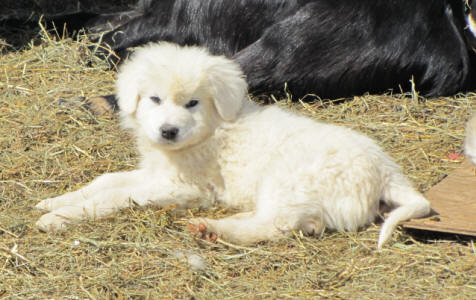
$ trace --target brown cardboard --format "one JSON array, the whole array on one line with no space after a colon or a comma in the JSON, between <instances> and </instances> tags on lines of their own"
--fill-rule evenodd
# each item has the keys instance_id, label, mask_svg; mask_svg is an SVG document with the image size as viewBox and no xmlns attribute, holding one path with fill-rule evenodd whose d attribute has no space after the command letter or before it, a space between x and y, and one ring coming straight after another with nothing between
<instances>
[{"instance_id":1,"label":"brown cardboard","mask_svg":"<svg viewBox=\"0 0 476 300\"><path fill-rule=\"evenodd\" d=\"M448 233L476 236L476 178L475 167L469 160L465 160L461 166L425 193L425 195L430 202L435 214L427 218L411 220L402 224L404 228L408 228Z\"/></svg>"}]
</instances>

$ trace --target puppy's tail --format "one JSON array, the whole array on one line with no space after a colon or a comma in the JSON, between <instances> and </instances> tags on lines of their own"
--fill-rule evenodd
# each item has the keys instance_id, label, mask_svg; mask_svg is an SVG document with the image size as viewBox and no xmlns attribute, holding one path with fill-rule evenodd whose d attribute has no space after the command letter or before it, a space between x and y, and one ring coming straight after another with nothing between
<instances>
[{"instance_id":1,"label":"puppy's tail","mask_svg":"<svg viewBox=\"0 0 476 300\"><path fill-rule=\"evenodd\" d=\"M383 200L389 206L396 209L392 210L384 222L380 231L378 243L378 249L381 249L383 245L387 242L398 223L414 218L420 218L426 216L430 213L430 203L425 197L414 189L404 175L399 172L396 174L394 173L390 181L385 188Z\"/></svg>"}]
</instances>

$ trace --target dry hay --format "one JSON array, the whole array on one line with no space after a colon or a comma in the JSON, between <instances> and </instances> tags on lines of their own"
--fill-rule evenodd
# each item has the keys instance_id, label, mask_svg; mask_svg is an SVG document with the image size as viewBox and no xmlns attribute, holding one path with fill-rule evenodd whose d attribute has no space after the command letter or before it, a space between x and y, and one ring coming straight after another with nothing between
<instances>
[{"instance_id":1,"label":"dry hay","mask_svg":"<svg viewBox=\"0 0 476 300\"><path fill-rule=\"evenodd\" d=\"M373 299L403 298L408 299L468 299L476 297L476 248L471 240L417 240L407 232L397 231L383 252L375 251L379 226L375 225L356 233L327 233L320 238L302 236L298 233L286 240L242 247L219 242L214 244L195 239L185 228L186 219L192 215L219 217L231 213L218 207L208 211L195 210L180 212L171 207L161 209L133 207L104 220L84 222L60 234L39 233L33 224L41 214L32 207L41 199L80 187L104 172L132 169L136 162L136 154L130 136L118 128L115 116L95 116L82 107L78 97L105 94L112 91L114 74L105 63L91 55L84 41L56 40L46 36L41 44L21 52L6 53L0 59L0 299L100 299L115 298L158 299L162 298L213 299L247 298L260 299L292 298ZM387 95L358 97L341 103L317 102L292 106L313 117L353 127L376 138L383 147L391 153L420 190L425 191L456 167L461 159L452 160L447 155L461 152L464 124L476 99L476 95L470 94L448 98L424 99L414 93L406 95Z\"/></svg>"}]
</instances>

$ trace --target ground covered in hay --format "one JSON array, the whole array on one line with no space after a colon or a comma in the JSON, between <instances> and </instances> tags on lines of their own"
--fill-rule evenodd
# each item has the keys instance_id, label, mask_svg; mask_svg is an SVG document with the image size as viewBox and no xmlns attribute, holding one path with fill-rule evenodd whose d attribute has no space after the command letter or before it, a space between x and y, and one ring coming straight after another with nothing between
<instances>
[{"instance_id":1,"label":"ground covered in hay","mask_svg":"<svg viewBox=\"0 0 476 300\"><path fill-rule=\"evenodd\" d=\"M378 224L356 233L327 233L320 238L303 237L298 233L286 240L241 247L220 242L212 243L198 240L186 231L186 219L192 215L219 217L231 213L218 207L208 211L195 210L180 212L172 208L131 208L104 220L84 222L62 233L50 234L40 233L33 225L42 213L32 208L41 199L78 188L104 172L132 169L136 162L136 153L130 135L119 129L115 115L95 116L81 105L81 98L112 92L114 76L106 64L93 56L82 41L63 40L58 42L46 35L40 44L21 51L5 52L0 57L0 299L106 299L110 298L163 299L278 299L330 298L335 299L476 299L476 247L474 242L453 237L449 240L397 231L384 250L377 252ZM425 99L414 93L406 95L386 95L358 97L342 103L316 102L312 104L298 104L291 107L315 118L353 127L374 137L395 158L418 188L424 192L460 164L463 156L451 155L461 153L464 123L475 107L476 95L468 94L449 98Z\"/></svg>"}]
</instances>

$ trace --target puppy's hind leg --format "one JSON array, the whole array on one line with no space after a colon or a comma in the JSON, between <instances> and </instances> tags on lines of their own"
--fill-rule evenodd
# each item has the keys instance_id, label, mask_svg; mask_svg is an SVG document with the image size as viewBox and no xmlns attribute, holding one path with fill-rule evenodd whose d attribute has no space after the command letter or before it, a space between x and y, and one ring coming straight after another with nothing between
<instances>
[{"instance_id":1,"label":"puppy's hind leg","mask_svg":"<svg viewBox=\"0 0 476 300\"><path fill-rule=\"evenodd\" d=\"M248 212L244 213L241 213L224 218L215 220L204 218L198 218L190 220L189 229L193 232L197 233L202 238L212 241L216 240L217 237L235 244L249 244L267 240L276 240L284 237L285 233L277 228L274 223L275 218L271 218L260 215L255 212Z\"/></svg>"},{"instance_id":2,"label":"puppy's hind leg","mask_svg":"<svg viewBox=\"0 0 476 300\"><path fill-rule=\"evenodd\" d=\"M248 212L238 214L225 218L215 220L204 218L198 218L190 220L189 229L200 237L210 241L214 241L219 237L224 240L237 244L250 244L262 241L277 240L285 237L293 231L301 231L309 235L321 235L325 229L325 225L323 221L317 217L303 216L299 217L288 215L261 215L255 212Z\"/></svg>"},{"instance_id":3,"label":"puppy's hind leg","mask_svg":"<svg viewBox=\"0 0 476 300\"><path fill-rule=\"evenodd\" d=\"M295 186L286 179L280 180L276 180L276 178L265 178L260 187L257 195L256 208L254 211L237 214L226 218L215 220L202 218L191 220L189 228L193 231L200 234L202 238L213 240L219 237L227 241L238 244L249 244L261 241L276 240L283 238L295 231L302 231L307 234L313 234L320 235L325 229L325 224L320 206L315 204L311 199L309 194L305 188L304 191L296 191Z\"/></svg>"}]
</instances>

